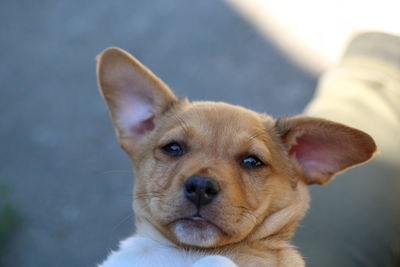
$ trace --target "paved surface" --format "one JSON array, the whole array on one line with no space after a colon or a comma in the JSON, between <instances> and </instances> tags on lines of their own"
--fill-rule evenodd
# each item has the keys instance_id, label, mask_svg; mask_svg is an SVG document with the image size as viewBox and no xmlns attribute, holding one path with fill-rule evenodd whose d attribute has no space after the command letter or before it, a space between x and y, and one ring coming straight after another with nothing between
<instances>
[{"instance_id":1,"label":"paved surface","mask_svg":"<svg viewBox=\"0 0 400 267\"><path fill-rule=\"evenodd\" d=\"M119 46L131 52L163 79L180 96L188 96L192 99L204 99L224 101L242 105L278 116L299 113L313 93L316 79L298 68L285 59L269 41L264 39L223 2L208 0L199 1L169 0L139 1L126 0L118 1L93 0L83 1L55 1L3 0L0 9L0 123L0 184L8 184L13 190L13 202L20 212L21 222L10 243L8 254L0 260L0 265L9 267L92 266L101 261L111 249L115 248L118 240L134 231L130 205L133 179L129 160L119 148L105 105L98 92L95 74L95 56L107 46Z\"/></svg>"}]
</instances>

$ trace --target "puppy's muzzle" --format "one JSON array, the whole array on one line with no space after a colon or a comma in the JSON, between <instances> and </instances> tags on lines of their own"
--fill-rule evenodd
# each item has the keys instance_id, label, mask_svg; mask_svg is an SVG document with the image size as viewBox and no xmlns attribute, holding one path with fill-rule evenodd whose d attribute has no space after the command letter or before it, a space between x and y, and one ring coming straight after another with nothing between
<instances>
[{"instance_id":1,"label":"puppy's muzzle","mask_svg":"<svg viewBox=\"0 0 400 267\"><path fill-rule=\"evenodd\" d=\"M198 210L202 207L212 202L216 197L220 191L220 187L218 182L214 179L198 175L194 175L187 180L184 185L184 194L186 198L190 201L196 206Z\"/></svg>"}]
</instances>

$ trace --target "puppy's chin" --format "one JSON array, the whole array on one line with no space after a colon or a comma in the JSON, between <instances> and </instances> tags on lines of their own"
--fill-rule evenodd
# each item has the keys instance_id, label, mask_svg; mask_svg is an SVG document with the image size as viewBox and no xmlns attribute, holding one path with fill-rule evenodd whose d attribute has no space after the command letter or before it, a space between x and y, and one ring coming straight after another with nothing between
<instances>
[{"instance_id":1,"label":"puppy's chin","mask_svg":"<svg viewBox=\"0 0 400 267\"><path fill-rule=\"evenodd\" d=\"M199 247L208 247L212 246L218 242L220 233L219 229L214 225L203 219L193 218L195 219L182 219L175 222L173 228L176 238L182 243L188 245Z\"/></svg>"}]
</instances>

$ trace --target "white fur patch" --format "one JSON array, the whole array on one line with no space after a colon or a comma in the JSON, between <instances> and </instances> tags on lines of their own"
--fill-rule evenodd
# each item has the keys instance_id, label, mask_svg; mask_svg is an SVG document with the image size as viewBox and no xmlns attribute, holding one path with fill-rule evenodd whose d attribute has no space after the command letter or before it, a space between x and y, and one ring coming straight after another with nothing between
<instances>
[{"instance_id":1,"label":"white fur patch","mask_svg":"<svg viewBox=\"0 0 400 267\"><path fill-rule=\"evenodd\" d=\"M191 266L194 267L222 267L237 267L237 265L228 258L223 256L217 255L212 255L204 257L197 261Z\"/></svg>"},{"instance_id":2,"label":"white fur patch","mask_svg":"<svg viewBox=\"0 0 400 267\"><path fill-rule=\"evenodd\" d=\"M150 238L138 236L133 236L121 242L119 250L111 253L107 260L97 267L191 267L236 267L236 265L227 257L216 255L206 255L202 253L182 249L171 244L171 245L162 244Z\"/></svg>"},{"instance_id":3,"label":"white fur patch","mask_svg":"<svg viewBox=\"0 0 400 267\"><path fill-rule=\"evenodd\" d=\"M196 222L188 221L182 220L184 221L179 221L175 223L174 232L179 241L185 244L198 246L201 247L207 247L211 246L218 241L218 230L214 225L208 224L196 225Z\"/></svg>"}]
</instances>

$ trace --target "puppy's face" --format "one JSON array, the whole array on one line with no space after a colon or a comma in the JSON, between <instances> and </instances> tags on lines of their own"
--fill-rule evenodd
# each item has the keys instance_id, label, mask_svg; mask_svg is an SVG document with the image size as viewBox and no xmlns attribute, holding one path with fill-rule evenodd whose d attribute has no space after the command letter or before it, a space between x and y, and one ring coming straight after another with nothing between
<instances>
[{"instance_id":1,"label":"puppy's face","mask_svg":"<svg viewBox=\"0 0 400 267\"><path fill-rule=\"evenodd\" d=\"M337 172L370 159L376 148L373 140L363 132L329 121L301 116L275 121L269 117L243 108L222 103L206 102L190 103L186 100L178 100L166 85L130 55L120 49L110 48L100 55L98 69L99 86L110 110L121 146L128 152L135 167L136 174L134 208L138 224L144 223L149 224L171 241L184 246L217 247L246 240L258 239L279 234L284 238L290 237L297 223L307 208L309 199L306 184L326 184Z\"/></svg>"},{"instance_id":2,"label":"puppy's face","mask_svg":"<svg viewBox=\"0 0 400 267\"><path fill-rule=\"evenodd\" d=\"M297 196L293 186L290 173L291 167L277 135L273 119L241 108L221 103L177 103L176 107L172 107L160 122L151 139L138 149L138 157L134 156L133 159L137 174L135 207L136 215L141 214L172 240L190 245L203 246L214 246L243 240L266 215L285 206Z\"/></svg>"}]
</instances>

